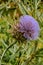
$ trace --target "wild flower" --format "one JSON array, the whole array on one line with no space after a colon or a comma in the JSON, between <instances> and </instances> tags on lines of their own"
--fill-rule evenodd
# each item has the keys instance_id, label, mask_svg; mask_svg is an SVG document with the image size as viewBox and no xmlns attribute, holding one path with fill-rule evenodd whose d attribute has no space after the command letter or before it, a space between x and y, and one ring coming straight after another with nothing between
<instances>
[{"instance_id":1,"label":"wild flower","mask_svg":"<svg viewBox=\"0 0 43 65\"><path fill-rule=\"evenodd\" d=\"M25 16L21 16L19 20L19 30L23 35L26 39L31 40L36 40L38 38L40 29L38 22L31 16L27 15L23 15Z\"/></svg>"}]
</instances>

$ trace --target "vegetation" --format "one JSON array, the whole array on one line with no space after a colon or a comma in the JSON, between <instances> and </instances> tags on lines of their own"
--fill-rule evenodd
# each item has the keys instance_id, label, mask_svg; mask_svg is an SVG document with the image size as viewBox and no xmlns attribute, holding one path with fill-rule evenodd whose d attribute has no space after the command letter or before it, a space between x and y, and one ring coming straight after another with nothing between
<instances>
[{"instance_id":1,"label":"vegetation","mask_svg":"<svg viewBox=\"0 0 43 65\"><path fill-rule=\"evenodd\" d=\"M43 1L41 0L0 0L0 65L43 65ZM11 26L13 26L13 24L17 23L21 15L22 16L23 15L29 15L35 18L38 22L40 26L40 32L39 36L37 40L34 40L30 41L30 40L22 42L17 42L19 41L15 39L9 31L11 29ZM11 32L13 30L10 31Z\"/></svg>"}]
</instances>

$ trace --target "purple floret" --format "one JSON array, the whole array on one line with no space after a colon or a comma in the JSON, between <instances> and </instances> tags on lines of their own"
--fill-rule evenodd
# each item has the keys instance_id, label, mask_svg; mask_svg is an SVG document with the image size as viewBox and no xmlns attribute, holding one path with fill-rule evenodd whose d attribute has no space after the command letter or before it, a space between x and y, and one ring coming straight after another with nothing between
<instances>
[{"instance_id":1,"label":"purple floret","mask_svg":"<svg viewBox=\"0 0 43 65\"><path fill-rule=\"evenodd\" d=\"M26 39L31 40L36 40L38 37L40 29L38 22L31 16L27 15L23 15L25 16L21 16L19 20L19 25L20 29L19 30L22 34L23 32L23 35Z\"/></svg>"}]
</instances>

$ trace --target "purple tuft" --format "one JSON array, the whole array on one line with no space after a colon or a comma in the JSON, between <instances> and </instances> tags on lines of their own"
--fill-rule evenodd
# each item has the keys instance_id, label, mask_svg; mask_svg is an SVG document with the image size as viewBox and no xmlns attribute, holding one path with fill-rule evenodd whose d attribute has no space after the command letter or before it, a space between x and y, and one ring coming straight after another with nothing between
<instances>
[{"instance_id":1,"label":"purple tuft","mask_svg":"<svg viewBox=\"0 0 43 65\"><path fill-rule=\"evenodd\" d=\"M36 40L38 37L40 29L38 22L31 16L27 15L23 15L25 16L21 16L19 21L19 25L20 29L19 31L24 34L22 35L29 40Z\"/></svg>"}]
</instances>

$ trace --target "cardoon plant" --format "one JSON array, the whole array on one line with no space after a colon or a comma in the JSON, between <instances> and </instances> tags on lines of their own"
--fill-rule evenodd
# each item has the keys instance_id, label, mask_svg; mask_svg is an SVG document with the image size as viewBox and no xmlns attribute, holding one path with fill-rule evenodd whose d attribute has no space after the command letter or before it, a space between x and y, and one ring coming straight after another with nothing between
<instances>
[{"instance_id":1,"label":"cardoon plant","mask_svg":"<svg viewBox=\"0 0 43 65\"><path fill-rule=\"evenodd\" d=\"M18 38L22 40L22 38L29 40L36 40L38 38L40 29L38 22L31 16L27 15L24 15L20 17L19 22L19 23L13 26L13 31L12 32L14 37Z\"/></svg>"},{"instance_id":2,"label":"cardoon plant","mask_svg":"<svg viewBox=\"0 0 43 65\"><path fill-rule=\"evenodd\" d=\"M0 3L0 65L43 65L43 13L42 15L43 11L43 4L42 0L8 0L4 1L6 0L1 0Z\"/></svg>"}]
</instances>

